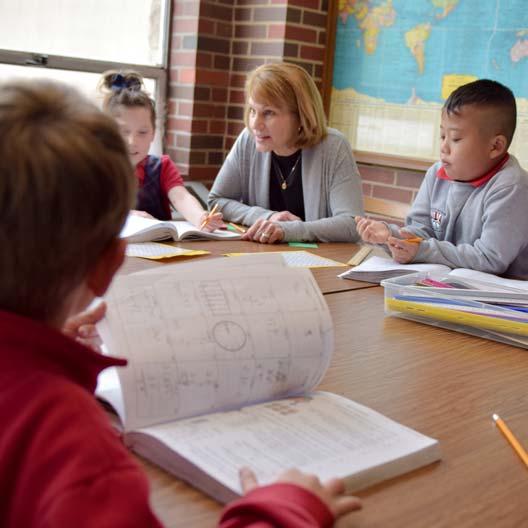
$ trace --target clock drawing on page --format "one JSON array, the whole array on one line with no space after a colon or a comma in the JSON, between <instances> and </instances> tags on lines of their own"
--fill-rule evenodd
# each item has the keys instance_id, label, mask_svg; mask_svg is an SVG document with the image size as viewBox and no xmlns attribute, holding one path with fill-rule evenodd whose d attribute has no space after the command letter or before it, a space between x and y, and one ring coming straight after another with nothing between
<instances>
[{"instance_id":1,"label":"clock drawing on page","mask_svg":"<svg viewBox=\"0 0 528 528\"><path fill-rule=\"evenodd\" d=\"M237 323L232 321L220 321L214 325L212 332L213 338L217 345L223 349L230 352L237 352L245 347L247 340L247 334L243 327Z\"/></svg>"}]
</instances>

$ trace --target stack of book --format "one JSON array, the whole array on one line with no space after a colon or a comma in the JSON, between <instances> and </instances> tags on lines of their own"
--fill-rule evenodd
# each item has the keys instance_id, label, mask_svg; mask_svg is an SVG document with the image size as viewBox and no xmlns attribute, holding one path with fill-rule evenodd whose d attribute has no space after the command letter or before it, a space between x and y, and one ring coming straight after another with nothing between
<instances>
[{"instance_id":1,"label":"stack of book","mask_svg":"<svg viewBox=\"0 0 528 528\"><path fill-rule=\"evenodd\" d=\"M523 347L528 348L528 281L509 280L486 274L469 270L458 269L446 274L417 273L384 280L380 283L385 289L385 310L387 314L447 328Z\"/></svg>"}]
</instances>

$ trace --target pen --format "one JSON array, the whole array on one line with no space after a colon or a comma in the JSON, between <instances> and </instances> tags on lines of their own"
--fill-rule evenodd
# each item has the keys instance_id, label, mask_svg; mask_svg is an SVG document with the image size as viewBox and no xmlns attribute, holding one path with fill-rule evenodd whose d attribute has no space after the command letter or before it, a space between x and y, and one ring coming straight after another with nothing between
<instances>
[{"instance_id":1,"label":"pen","mask_svg":"<svg viewBox=\"0 0 528 528\"><path fill-rule=\"evenodd\" d=\"M203 229L206 224L207 224L209 220L216 211L218 207L218 203L216 203L213 208L202 222L200 226L200 230Z\"/></svg>"},{"instance_id":2,"label":"pen","mask_svg":"<svg viewBox=\"0 0 528 528\"><path fill-rule=\"evenodd\" d=\"M493 419L497 426L505 437L512 447L522 460L528 467L528 455L522 446L505 423L497 414L493 414Z\"/></svg>"},{"instance_id":3,"label":"pen","mask_svg":"<svg viewBox=\"0 0 528 528\"><path fill-rule=\"evenodd\" d=\"M240 233L245 233L246 231L247 230L231 222L229 222L228 225L232 227L235 230Z\"/></svg>"}]
</instances>

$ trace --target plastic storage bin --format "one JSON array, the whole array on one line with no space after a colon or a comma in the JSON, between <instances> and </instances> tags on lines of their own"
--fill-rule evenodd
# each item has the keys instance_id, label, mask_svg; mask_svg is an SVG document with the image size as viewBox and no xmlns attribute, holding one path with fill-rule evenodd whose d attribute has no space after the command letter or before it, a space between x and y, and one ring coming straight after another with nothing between
<instances>
[{"instance_id":1,"label":"plastic storage bin","mask_svg":"<svg viewBox=\"0 0 528 528\"><path fill-rule=\"evenodd\" d=\"M422 273L413 273L406 275L381 281L384 288L384 305L386 314L502 342L513 345L528 348L528 292L514 292L497 288L497 286L480 281L471 282L450 277L446 274Z\"/></svg>"}]
</instances>

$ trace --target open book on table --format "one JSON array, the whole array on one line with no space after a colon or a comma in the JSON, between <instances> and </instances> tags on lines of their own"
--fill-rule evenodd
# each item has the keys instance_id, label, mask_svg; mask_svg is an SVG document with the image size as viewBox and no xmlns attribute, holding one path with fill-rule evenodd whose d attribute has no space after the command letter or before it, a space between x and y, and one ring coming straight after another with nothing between
<instances>
[{"instance_id":1,"label":"open book on table","mask_svg":"<svg viewBox=\"0 0 528 528\"><path fill-rule=\"evenodd\" d=\"M306 472L315 473L323 480L336 476L345 477L350 490L357 490L432 462L440 458L437 441L399 424L368 408L334 394L313 391L322 378L330 362L333 346L333 328L327 305L310 272L304 269L287 268L279 255L263 255L260 263L254 259L250 268L240 259L213 259L189 266L185 264L117 277L107 295L108 313L99 329L109 353L128 358L128 367L116 369L119 379L113 388L101 383L97 393L110 402L120 415L127 444L131 449L220 501L226 502L241 494L237 471L243 466L253 467L261 484L270 483L284 470L294 466Z\"/></svg>"},{"instance_id":2,"label":"open book on table","mask_svg":"<svg viewBox=\"0 0 528 528\"><path fill-rule=\"evenodd\" d=\"M188 221L162 221L154 219L146 218L133 214L129 214L127 221L120 235L122 237L133 243L155 241L169 239L173 239L174 241L191 240L221 240L226 239L235 240L240 239L241 234L226 230L216 230L212 232L202 231Z\"/></svg>"},{"instance_id":3,"label":"open book on table","mask_svg":"<svg viewBox=\"0 0 528 528\"><path fill-rule=\"evenodd\" d=\"M383 280L421 271L426 272L450 272L450 267L438 264L423 264L418 263L406 264L400 264L388 257L372 256L358 265L338 275L342 278L375 283L379 283Z\"/></svg>"},{"instance_id":4,"label":"open book on table","mask_svg":"<svg viewBox=\"0 0 528 528\"><path fill-rule=\"evenodd\" d=\"M484 290L488 292L519 294L526 298L528 294L528 281L508 279L491 274L464 268L452 269L446 265L438 264L421 263L401 264L388 257L373 256L359 265L338 275L343 278L375 283L380 283L384 280L420 272L432 274L430 276L442 277L447 287L451 286L459 290Z\"/></svg>"}]
</instances>

